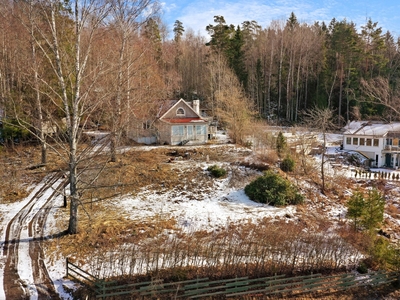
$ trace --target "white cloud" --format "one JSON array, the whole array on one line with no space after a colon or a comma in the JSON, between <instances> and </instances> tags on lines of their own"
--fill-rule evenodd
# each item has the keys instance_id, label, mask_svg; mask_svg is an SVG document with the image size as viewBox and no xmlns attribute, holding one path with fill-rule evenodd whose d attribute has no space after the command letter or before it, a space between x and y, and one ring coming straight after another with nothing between
<instances>
[{"instance_id":1,"label":"white cloud","mask_svg":"<svg viewBox=\"0 0 400 300\"><path fill-rule=\"evenodd\" d=\"M400 4L396 3L383 7L381 3L374 3L356 0L349 1L345 0L286 0L264 1L257 0L249 1L242 0L222 1L210 0L189 2L184 0L176 0L167 4L168 0L166 0L164 8L167 23L171 25L176 20L180 20L183 24L185 28L191 28L196 32L200 32L203 36L208 36L205 29L208 24L213 24L213 17L216 15L223 15L228 25L229 24L239 25L245 21L255 20L264 28L270 25L271 21L276 20L286 20L293 11L299 21L311 24L316 21L328 23L334 18L338 20L346 19L355 23L358 27L364 24L368 18L379 22L379 25L390 30L397 30L399 19L394 12L400 8ZM394 16L389 16L392 11ZM395 26L390 24L398 23Z\"/></svg>"}]
</instances>

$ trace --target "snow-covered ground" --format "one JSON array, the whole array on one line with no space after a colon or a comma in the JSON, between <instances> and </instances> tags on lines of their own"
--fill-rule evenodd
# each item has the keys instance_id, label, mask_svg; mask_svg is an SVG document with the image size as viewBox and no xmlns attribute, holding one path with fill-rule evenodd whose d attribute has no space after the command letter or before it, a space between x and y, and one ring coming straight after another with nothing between
<instances>
[{"instance_id":1,"label":"snow-covered ground","mask_svg":"<svg viewBox=\"0 0 400 300\"><path fill-rule=\"evenodd\" d=\"M110 201L106 204L110 206L118 206L121 210L121 215L133 219L138 220L156 216L169 216L177 220L182 229L192 232L201 229L211 230L224 227L231 222L245 222L250 219L254 221L266 217L293 216L296 212L296 206L277 208L251 201L244 193L243 188L236 188L229 185L230 177L216 180L216 187L211 191L206 189L201 193L197 193L195 197L186 192L179 193L171 189L161 193L156 193L151 189L145 189L133 196L123 196ZM54 256L45 260L46 266L56 289L62 299L72 299L66 289L74 289L74 283L64 277L66 273L65 258ZM25 205L40 186L31 188L31 195L19 202L11 204L0 204L0 233L2 242L0 250L2 254L5 237L5 229L8 223ZM33 272L29 258L29 248L20 243L18 269L21 279L29 283L33 282L32 276ZM61 208L54 206L49 215L45 229L45 235L51 235L57 232L57 211ZM346 211L343 205L333 202L331 208L326 208L327 214L333 218L344 217ZM178 169L200 166L204 171L214 162L202 162L195 166L189 161L175 161ZM352 167L337 168L333 165L327 165L327 171L332 173L341 172L342 176L353 177ZM337 152L337 143L341 135L328 135L329 146L327 152L332 154ZM4 266L4 256L0 255L0 283L4 280L3 270ZM237 166L237 172L250 172L246 168ZM218 138L222 140L228 140L226 134L219 133ZM4 290L0 287L0 299L5 299ZM31 299L37 299L36 293L32 290ZM139 147L143 150L150 150L155 147ZM41 197L44 199L49 195L45 194ZM62 199L57 200L60 204Z\"/></svg>"}]
</instances>

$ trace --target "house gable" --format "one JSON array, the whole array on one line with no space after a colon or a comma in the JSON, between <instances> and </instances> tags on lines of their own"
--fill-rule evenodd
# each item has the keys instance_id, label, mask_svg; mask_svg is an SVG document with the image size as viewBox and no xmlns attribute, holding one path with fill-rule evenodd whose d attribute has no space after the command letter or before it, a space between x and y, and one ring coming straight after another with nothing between
<instances>
[{"instance_id":1,"label":"house gable","mask_svg":"<svg viewBox=\"0 0 400 300\"><path fill-rule=\"evenodd\" d=\"M206 123L207 121L202 118L189 104L182 99L171 106L160 118L161 121L173 124L186 123Z\"/></svg>"}]
</instances>

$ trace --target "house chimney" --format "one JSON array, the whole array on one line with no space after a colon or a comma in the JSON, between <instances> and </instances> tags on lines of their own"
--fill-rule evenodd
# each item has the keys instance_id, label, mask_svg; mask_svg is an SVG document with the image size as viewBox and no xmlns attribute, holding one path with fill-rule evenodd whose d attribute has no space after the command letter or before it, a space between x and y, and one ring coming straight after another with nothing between
<instances>
[{"instance_id":1,"label":"house chimney","mask_svg":"<svg viewBox=\"0 0 400 300\"><path fill-rule=\"evenodd\" d=\"M196 113L200 115L200 104L199 100L193 100L192 105L193 108Z\"/></svg>"}]
</instances>

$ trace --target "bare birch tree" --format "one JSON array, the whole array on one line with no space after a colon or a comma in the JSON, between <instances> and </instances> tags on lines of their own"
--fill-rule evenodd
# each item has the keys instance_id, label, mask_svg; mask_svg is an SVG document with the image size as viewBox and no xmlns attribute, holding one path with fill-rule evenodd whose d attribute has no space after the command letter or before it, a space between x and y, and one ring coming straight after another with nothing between
<instances>
[{"instance_id":1,"label":"bare birch tree","mask_svg":"<svg viewBox=\"0 0 400 300\"><path fill-rule=\"evenodd\" d=\"M321 178L322 184L321 189L324 194L325 191L325 162L326 164L325 155L327 143L327 136L328 130L335 127L333 119L333 111L328 108L322 108L314 107L316 108L304 112L304 116L305 124L310 128L322 134L323 142L321 156L321 162L320 166Z\"/></svg>"},{"instance_id":2,"label":"bare birch tree","mask_svg":"<svg viewBox=\"0 0 400 300\"><path fill-rule=\"evenodd\" d=\"M32 45L32 56L39 50L49 65L55 80L47 80L48 77L40 77L41 83L40 93L44 94L61 113L65 123L56 123L60 127L65 127L65 133L62 140L52 140L60 147L52 147L67 164L70 188L70 214L68 232L74 235L78 229L78 207L80 203L78 188L78 181L79 177L78 166L87 153L78 148L81 139L82 131L80 127L88 120L87 116L99 105L90 96L95 87L96 81L102 70L101 62L96 66L87 67L93 51L92 47L93 41L103 21L107 17L110 7L107 1L97 0L88 0L63 2L54 0L40 1L31 0L27 2L29 6L28 13L34 9L41 18L30 18ZM35 89L39 92L38 82L34 81Z\"/></svg>"}]
</instances>

